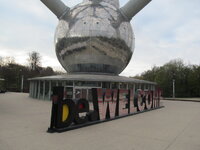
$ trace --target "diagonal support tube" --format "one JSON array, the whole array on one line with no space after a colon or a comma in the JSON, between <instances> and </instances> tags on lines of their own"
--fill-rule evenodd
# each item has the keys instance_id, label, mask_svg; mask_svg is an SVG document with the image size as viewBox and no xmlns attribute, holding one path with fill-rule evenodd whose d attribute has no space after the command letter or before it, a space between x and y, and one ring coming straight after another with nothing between
<instances>
[{"instance_id":1,"label":"diagonal support tube","mask_svg":"<svg viewBox=\"0 0 200 150\"><path fill-rule=\"evenodd\" d=\"M120 9L123 15L129 20L130 20L141 10L152 0L129 0L129 2L122 7Z\"/></svg>"},{"instance_id":2,"label":"diagonal support tube","mask_svg":"<svg viewBox=\"0 0 200 150\"><path fill-rule=\"evenodd\" d=\"M60 20L60 17L70 10L70 8L65 5L62 1L58 0L41 0L43 4L44 3Z\"/></svg>"}]
</instances>

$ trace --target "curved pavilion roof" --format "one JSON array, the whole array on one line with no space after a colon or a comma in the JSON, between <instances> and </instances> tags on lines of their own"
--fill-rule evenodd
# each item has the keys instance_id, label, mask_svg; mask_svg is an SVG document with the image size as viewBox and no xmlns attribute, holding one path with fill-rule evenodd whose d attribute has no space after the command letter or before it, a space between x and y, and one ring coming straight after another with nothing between
<instances>
[{"instance_id":1,"label":"curved pavilion roof","mask_svg":"<svg viewBox=\"0 0 200 150\"><path fill-rule=\"evenodd\" d=\"M58 81L56 80L63 81L67 80L70 81L88 81L105 82L116 82L133 83L139 83L148 84L152 84L157 85L155 84L157 83L143 80L141 80L129 77L113 75L101 74L61 74L63 75L49 76L41 77L31 78L28 80L33 81L37 81L35 80L44 81Z\"/></svg>"}]
</instances>

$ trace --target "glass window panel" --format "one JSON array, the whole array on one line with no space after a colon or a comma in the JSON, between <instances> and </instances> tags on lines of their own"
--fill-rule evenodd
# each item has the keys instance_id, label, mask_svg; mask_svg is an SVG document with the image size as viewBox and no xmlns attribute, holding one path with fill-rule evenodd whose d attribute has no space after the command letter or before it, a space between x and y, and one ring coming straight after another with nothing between
<instances>
[{"instance_id":1,"label":"glass window panel","mask_svg":"<svg viewBox=\"0 0 200 150\"><path fill-rule=\"evenodd\" d=\"M108 82L103 82L102 84L102 88L109 89L110 89L110 83Z\"/></svg>"}]
</instances>

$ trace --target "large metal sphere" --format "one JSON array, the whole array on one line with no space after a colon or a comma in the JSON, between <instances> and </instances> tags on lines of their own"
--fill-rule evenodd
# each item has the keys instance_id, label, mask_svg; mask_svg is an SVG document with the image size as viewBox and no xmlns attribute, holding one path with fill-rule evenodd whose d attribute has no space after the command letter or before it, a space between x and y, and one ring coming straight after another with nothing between
<instances>
[{"instance_id":1,"label":"large metal sphere","mask_svg":"<svg viewBox=\"0 0 200 150\"><path fill-rule=\"evenodd\" d=\"M133 51L134 47L134 40L132 28L130 22L123 20L120 12L118 7L114 4L103 1L98 0L94 1L85 0L84 2L78 5L71 9L69 14L66 15L60 19L58 26L56 30L55 39L56 52L58 59L67 72L73 73L80 72L106 73L117 74L121 73L125 68L128 64L132 56Z\"/></svg>"}]
</instances>

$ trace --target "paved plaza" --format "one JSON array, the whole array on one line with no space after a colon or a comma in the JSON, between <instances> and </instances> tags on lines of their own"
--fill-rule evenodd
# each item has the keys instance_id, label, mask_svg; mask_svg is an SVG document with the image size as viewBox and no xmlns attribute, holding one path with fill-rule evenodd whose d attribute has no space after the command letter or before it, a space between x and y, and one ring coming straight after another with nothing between
<instances>
[{"instance_id":1,"label":"paved plaza","mask_svg":"<svg viewBox=\"0 0 200 150\"><path fill-rule=\"evenodd\" d=\"M165 98L165 100L178 101L182 101L195 102L200 102L200 98Z\"/></svg>"},{"instance_id":2,"label":"paved plaza","mask_svg":"<svg viewBox=\"0 0 200 150\"><path fill-rule=\"evenodd\" d=\"M8 93L4 94L0 94L0 150L200 150L200 102L162 101L164 108L128 117L95 125L61 133L46 133L50 120L50 116L51 102L33 99L28 97L28 94L12 93Z\"/></svg>"}]
</instances>

